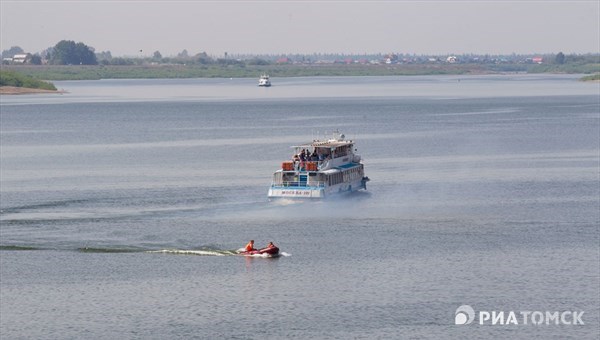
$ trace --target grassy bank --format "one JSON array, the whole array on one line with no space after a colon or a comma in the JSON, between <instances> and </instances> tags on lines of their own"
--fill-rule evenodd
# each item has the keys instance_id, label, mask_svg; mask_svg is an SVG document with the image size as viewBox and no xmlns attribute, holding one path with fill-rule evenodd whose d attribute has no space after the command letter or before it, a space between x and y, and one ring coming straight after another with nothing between
<instances>
[{"instance_id":1,"label":"grassy bank","mask_svg":"<svg viewBox=\"0 0 600 340\"><path fill-rule=\"evenodd\" d=\"M596 74L591 75L581 78L582 81L600 81L600 73L596 73Z\"/></svg>"},{"instance_id":2,"label":"grassy bank","mask_svg":"<svg viewBox=\"0 0 600 340\"><path fill-rule=\"evenodd\" d=\"M71 65L67 66L51 65L19 65L3 66L3 69L9 70L38 79L55 80L131 79L142 78L256 78L262 73L266 73L273 77L349 76L390 76L413 75L460 75L510 73L573 73L589 74L600 71L600 64L566 65L508 64L395 64L391 65L383 64L376 65L364 64L298 64L264 65L191 65L168 64L148 65L101 65L89 66Z\"/></svg>"},{"instance_id":3,"label":"grassy bank","mask_svg":"<svg viewBox=\"0 0 600 340\"><path fill-rule=\"evenodd\" d=\"M33 89L51 91L57 91L56 87L51 83L35 79L39 77L32 76L15 71L10 71L0 70L0 86L3 87L20 88L29 89Z\"/></svg>"},{"instance_id":4,"label":"grassy bank","mask_svg":"<svg viewBox=\"0 0 600 340\"><path fill-rule=\"evenodd\" d=\"M266 73L273 77L331 76L369 76L435 74L463 74L486 73L486 70L478 67L459 65L341 65L334 64L328 65L270 65L266 66L252 65L167 65L130 65L122 66L114 65L100 66L60 66L56 65L48 66L19 65L9 66L11 70L39 79L56 80L124 79L149 78L256 78L262 73Z\"/></svg>"}]
</instances>

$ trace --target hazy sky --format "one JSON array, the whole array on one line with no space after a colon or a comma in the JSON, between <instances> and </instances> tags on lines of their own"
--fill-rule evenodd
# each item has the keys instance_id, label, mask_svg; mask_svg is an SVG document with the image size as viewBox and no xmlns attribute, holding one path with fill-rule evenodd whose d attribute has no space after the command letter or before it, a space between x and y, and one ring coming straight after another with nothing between
<instances>
[{"instance_id":1,"label":"hazy sky","mask_svg":"<svg viewBox=\"0 0 600 340\"><path fill-rule=\"evenodd\" d=\"M440 55L470 53L487 54L534 53L600 53L600 0L566 0L562 1L522 0L465 0L461 1L399 0L392 1L314 0L212 1L194 0L0 0L0 49L4 50L16 45L29 52L38 52L54 45L61 40L74 40L95 48L97 52L110 50L113 56L148 56L158 50L164 56L174 55L185 49L192 55L204 51L213 56L241 53L365 53L390 52Z\"/></svg>"}]
</instances>

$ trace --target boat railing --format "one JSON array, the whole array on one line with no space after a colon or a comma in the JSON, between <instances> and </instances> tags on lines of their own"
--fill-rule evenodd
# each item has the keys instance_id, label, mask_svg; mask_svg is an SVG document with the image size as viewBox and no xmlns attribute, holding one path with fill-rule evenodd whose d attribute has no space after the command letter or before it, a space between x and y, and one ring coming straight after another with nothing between
<instances>
[{"instance_id":1,"label":"boat railing","mask_svg":"<svg viewBox=\"0 0 600 340\"><path fill-rule=\"evenodd\" d=\"M285 171L317 171L326 168L328 164L328 160L324 160L322 161L284 161L282 164L282 169Z\"/></svg>"},{"instance_id":2,"label":"boat railing","mask_svg":"<svg viewBox=\"0 0 600 340\"><path fill-rule=\"evenodd\" d=\"M325 182L323 181L312 181L308 182L304 181L284 181L280 182L272 182L271 186L274 187L317 187L321 188L325 187Z\"/></svg>"}]
</instances>

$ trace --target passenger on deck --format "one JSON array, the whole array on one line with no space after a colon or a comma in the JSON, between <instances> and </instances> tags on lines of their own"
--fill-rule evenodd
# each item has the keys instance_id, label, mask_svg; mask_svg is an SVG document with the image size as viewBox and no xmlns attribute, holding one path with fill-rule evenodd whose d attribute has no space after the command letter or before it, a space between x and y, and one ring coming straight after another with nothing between
<instances>
[{"instance_id":1,"label":"passenger on deck","mask_svg":"<svg viewBox=\"0 0 600 340\"><path fill-rule=\"evenodd\" d=\"M311 161L317 161L319 160L319 156L317 152L317 149L315 148L311 156Z\"/></svg>"},{"instance_id":2,"label":"passenger on deck","mask_svg":"<svg viewBox=\"0 0 600 340\"><path fill-rule=\"evenodd\" d=\"M250 251L257 250L254 247L254 240L250 240L248 244L245 247L245 251Z\"/></svg>"},{"instance_id":3,"label":"passenger on deck","mask_svg":"<svg viewBox=\"0 0 600 340\"><path fill-rule=\"evenodd\" d=\"M272 243L274 242L269 242L267 246L265 248L269 249L271 248L275 248L276 246Z\"/></svg>"},{"instance_id":4,"label":"passenger on deck","mask_svg":"<svg viewBox=\"0 0 600 340\"><path fill-rule=\"evenodd\" d=\"M303 149L300 154L300 156L299 156L301 161L305 161L306 159L306 154L304 149Z\"/></svg>"}]
</instances>

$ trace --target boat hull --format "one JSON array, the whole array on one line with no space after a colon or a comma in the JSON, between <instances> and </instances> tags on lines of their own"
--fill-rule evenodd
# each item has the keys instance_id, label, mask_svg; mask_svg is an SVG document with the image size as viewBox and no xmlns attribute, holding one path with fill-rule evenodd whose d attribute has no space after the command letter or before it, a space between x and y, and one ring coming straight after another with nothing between
<instances>
[{"instance_id":1,"label":"boat hull","mask_svg":"<svg viewBox=\"0 0 600 340\"><path fill-rule=\"evenodd\" d=\"M279 248L277 247L273 247L269 248L264 248L256 250L248 251L241 252L240 254L245 256L262 255L276 256L279 255Z\"/></svg>"},{"instance_id":2,"label":"boat hull","mask_svg":"<svg viewBox=\"0 0 600 340\"><path fill-rule=\"evenodd\" d=\"M362 180L334 185L325 187L297 187L271 186L268 192L268 198L280 198L321 199L339 194L353 192L364 189L366 190L366 183L369 178L363 178Z\"/></svg>"},{"instance_id":3,"label":"boat hull","mask_svg":"<svg viewBox=\"0 0 600 340\"><path fill-rule=\"evenodd\" d=\"M294 188L290 187L272 187L269 189L268 196L270 198L325 198L325 193L324 188L313 188L307 187L303 188L299 187Z\"/></svg>"}]
</instances>

